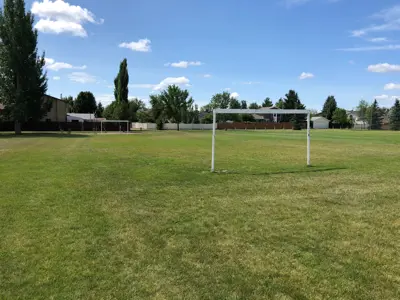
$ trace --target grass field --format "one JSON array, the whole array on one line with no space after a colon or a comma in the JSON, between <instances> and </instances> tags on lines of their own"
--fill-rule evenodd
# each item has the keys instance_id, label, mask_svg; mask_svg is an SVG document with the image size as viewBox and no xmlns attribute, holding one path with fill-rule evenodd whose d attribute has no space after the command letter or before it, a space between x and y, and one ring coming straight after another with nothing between
<instances>
[{"instance_id":1,"label":"grass field","mask_svg":"<svg viewBox=\"0 0 400 300\"><path fill-rule=\"evenodd\" d=\"M280 131L217 132L216 165L217 173L210 173L211 132L178 132L140 133L129 135L25 135L20 138L0 133L0 299L283 299L400 299L400 134L392 132L312 131L311 167L306 167L306 132Z\"/></svg>"}]
</instances>

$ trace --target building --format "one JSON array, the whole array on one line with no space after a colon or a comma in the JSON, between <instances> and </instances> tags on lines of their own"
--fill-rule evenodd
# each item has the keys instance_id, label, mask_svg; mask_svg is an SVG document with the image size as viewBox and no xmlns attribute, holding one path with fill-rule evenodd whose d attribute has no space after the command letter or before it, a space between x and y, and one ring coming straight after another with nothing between
<instances>
[{"instance_id":1,"label":"building","mask_svg":"<svg viewBox=\"0 0 400 300\"><path fill-rule=\"evenodd\" d=\"M68 104L64 101L58 98L53 97L49 95L46 95L43 97L51 103L51 107L49 111L47 113L41 120L41 121L52 122L66 122L67 118L67 116Z\"/></svg>"},{"instance_id":2,"label":"building","mask_svg":"<svg viewBox=\"0 0 400 300\"><path fill-rule=\"evenodd\" d=\"M60 99L53 97L49 95L44 95L44 99L49 103L50 108L48 112L44 115L40 121L53 122L66 122L66 120L68 105L66 102ZM0 111L4 109L4 105L0 103Z\"/></svg>"},{"instance_id":3,"label":"building","mask_svg":"<svg viewBox=\"0 0 400 300\"><path fill-rule=\"evenodd\" d=\"M104 118L97 118L96 119L95 114L85 113L67 113L67 122L99 122L103 120L107 120Z\"/></svg>"},{"instance_id":4,"label":"building","mask_svg":"<svg viewBox=\"0 0 400 300\"><path fill-rule=\"evenodd\" d=\"M317 117L312 117L311 120L313 123L313 128L316 129L328 129L329 127L329 120L324 117L320 116L315 116Z\"/></svg>"}]
</instances>

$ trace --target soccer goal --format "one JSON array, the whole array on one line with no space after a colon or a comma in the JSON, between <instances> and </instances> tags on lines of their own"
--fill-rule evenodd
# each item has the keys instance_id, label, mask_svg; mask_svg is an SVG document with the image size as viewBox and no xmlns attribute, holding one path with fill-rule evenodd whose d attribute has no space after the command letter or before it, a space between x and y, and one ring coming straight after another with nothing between
<instances>
[{"instance_id":1,"label":"soccer goal","mask_svg":"<svg viewBox=\"0 0 400 300\"><path fill-rule=\"evenodd\" d=\"M306 155L307 159L307 166L311 166L310 157L310 118L311 112L308 110L296 109L290 110L292 109L214 109L213 112L212 150L211 172L215 172L215 143L216 131L217 127L216 118L217 114L242 114L273 115L275 116L284 114L288 114L293 115L293 114L302 115L307 115L307 151Z\"/></svg>"},{"instance_id":2,"label":"soccer goal","mask_svg":"<svg viewBox=\"0 0 400 300\"><path fill-rule=\"evenodd\" d=\"M129 133L129 127L130 121L126 120L101 120L101 133L106 132L107 132L107 128L106 124L108 123L112 123L117 126L118 126L117 128L120 133L125 131L126 129L126 133Z\"/></svg>"}]
</instances>

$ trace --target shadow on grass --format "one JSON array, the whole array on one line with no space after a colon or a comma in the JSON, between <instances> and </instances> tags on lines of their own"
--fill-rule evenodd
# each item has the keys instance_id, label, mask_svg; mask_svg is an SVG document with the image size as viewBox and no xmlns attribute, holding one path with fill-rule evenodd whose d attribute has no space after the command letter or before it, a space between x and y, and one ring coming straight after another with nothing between
<instances>
[{"instance_id":1,"label":"shadow on grass","mask_svg":"<svg viewBox=\"0 0 400 300\"><path fill-rule=\"evenodd\" d=\"M304 169L275 171L269 172L260 172L238 171L231 171L225 170L215 171L215 174L220 175L257 175L257 176L262 175L273 175L288 174L309 173L315 173L333 171L345 170L348 168L344 167L319 167L311 166Z\"/></svg>"},{"instance_id":2,"label":"shadow on grass","mask_svg":"<svg viewBox=\"0 0 400 300\"><path fill-rule=\"evenodd\" d=\"M41 137L62 138L86 138L91 137L94 135L92 134L83 134L73 133L69 134L65 132L63 133L59 132L59 133L52 132L54 133L46 132L24 132L23 131L21 135L15 135L15 133L9 133L11 132L4 133L0 132L0 139L5 138L36 138Z\"/></svg>"}]
</instances>

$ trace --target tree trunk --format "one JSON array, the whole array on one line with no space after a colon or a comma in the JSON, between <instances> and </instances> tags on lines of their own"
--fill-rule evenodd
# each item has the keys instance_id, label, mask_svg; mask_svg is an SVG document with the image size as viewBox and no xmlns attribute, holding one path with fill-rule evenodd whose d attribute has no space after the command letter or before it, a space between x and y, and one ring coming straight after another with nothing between
<instances>
[{"instance_id":1,"label":"tree trunk","mask_svg":"<svg viewBox=\"0 0 400 300\"><path fill-rule=\"evenodd\" d=\"M21 125L19 121L15 121L14 126L15 133L16 135L20 135L21 133Z\"/></svg>"},{"instance_id":2,"label":"tree trunk","mask_svg":"<svg viewBox=\"0 0 400 300\"><path fill-rule=\"evenodd\" d=\"M180 130L179 123L178 121L177 123L177 131L179 131Z\"/></svg>"}]
</instances>

